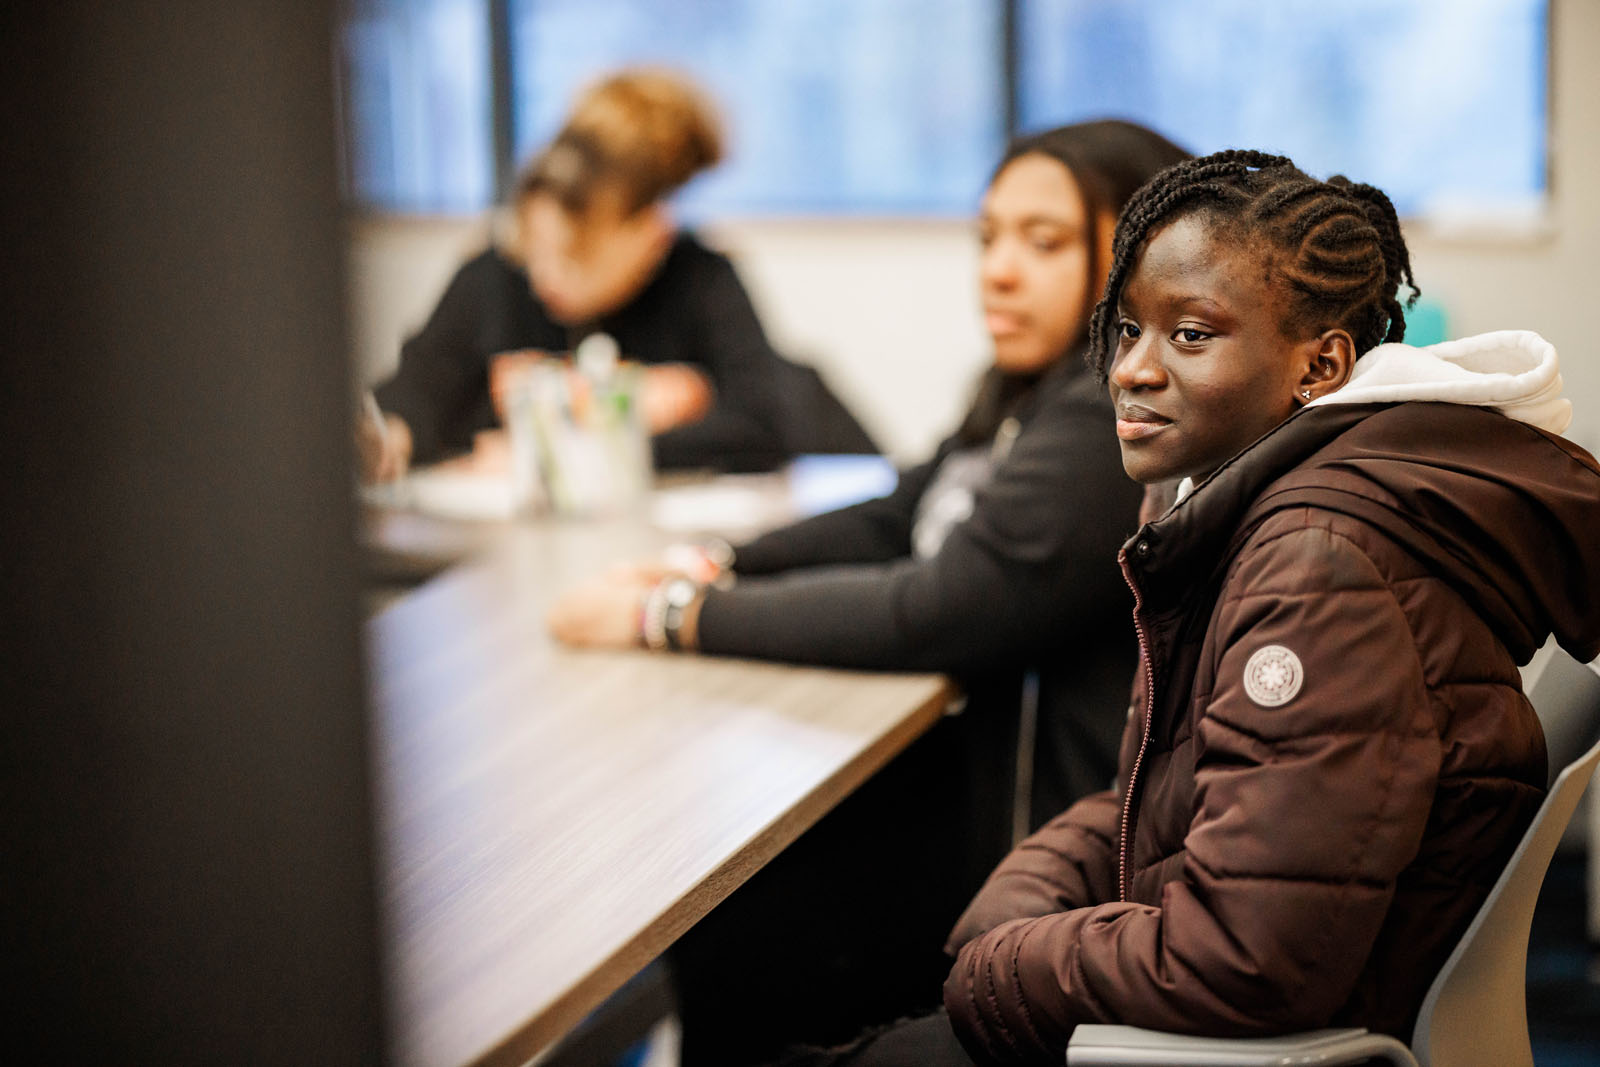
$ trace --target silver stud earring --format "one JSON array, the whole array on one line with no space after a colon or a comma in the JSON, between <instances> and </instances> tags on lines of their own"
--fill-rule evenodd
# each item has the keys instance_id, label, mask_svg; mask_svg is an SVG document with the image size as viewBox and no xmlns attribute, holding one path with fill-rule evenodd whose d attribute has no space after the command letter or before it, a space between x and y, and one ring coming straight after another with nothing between
<instances>
[{"instance_id":1,"label":"silver stud earring","mask_svg":"<svg viewBox=\"0 0 1600 1067\"><path fill-rule=\"evenodd\" d=\"M1311 394L1310 390L1302 390L1302 396L1304 399L1309 401L1311 398Z\"/></svg>"}]
</instances>

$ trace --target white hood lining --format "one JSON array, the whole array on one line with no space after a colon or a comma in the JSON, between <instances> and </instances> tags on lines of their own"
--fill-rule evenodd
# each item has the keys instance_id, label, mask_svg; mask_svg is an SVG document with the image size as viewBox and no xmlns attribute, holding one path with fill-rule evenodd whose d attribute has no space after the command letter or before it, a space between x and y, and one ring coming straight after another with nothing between
<instances>
[{"instance_id":1,"label":"white hood lining","mask_svg":"<svg viewBox=\"0 0 1600 1067\"><path fill-rule=\"evenodd\" d=\"M1556 349L1539 334L1529 331L1498 331L1422 347L1394 343L1377 346L1359 358L1349 381L1340 389L1310 402L1305 406L1416 401L1435 401L1489 407L1515 419L1560 435L1572 421L1571 403L1561 396L1563 386Z\"/></svg>"}]
</instances>

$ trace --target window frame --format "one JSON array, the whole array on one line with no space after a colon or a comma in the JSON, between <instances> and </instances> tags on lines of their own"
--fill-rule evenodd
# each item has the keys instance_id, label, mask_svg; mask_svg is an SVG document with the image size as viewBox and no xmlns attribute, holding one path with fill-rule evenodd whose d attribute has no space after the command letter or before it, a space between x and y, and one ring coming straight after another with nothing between
<instances>
[{"instance_id":1,"label":"window frame","mask_svg":"<svg viewBox=\"0 0 1600 1067\"><path fill-rule=\"evenodd\" d=\"M1554 202L1559 193L1555 157L1556 108L1553 91L1557 74L1554 41L1557 4L1568 0L1545 0L1543 15L1543 189L1536 212L1531 217L1501 218L1493 216L1456 218L1425 214L1405 215L1401 220L1433 239L1452 243L1527 244L1555 239ZM488 23L491 144L492 202L482 210L492 210L506 203L512 194L519 162L515 157L516 104L513 73L517 62L511 16L512 0L484 0ZM1021 94L1020 0L998 0L1002 52L997 70L1002 82L999 94L1005 108L1000 132L1007 140L1020 134ZM336 88L339 94L339 173L346 201L356 213L367 215L416 215L430 212L397 211L364 201L355 187L350 158L355 118L341 74L342 63L336 65ZM803 212L771 212L739 216L751 219L816 216ZM921 217L925 212L908 211L903 218Z\"/></svg>"}]
</instances>

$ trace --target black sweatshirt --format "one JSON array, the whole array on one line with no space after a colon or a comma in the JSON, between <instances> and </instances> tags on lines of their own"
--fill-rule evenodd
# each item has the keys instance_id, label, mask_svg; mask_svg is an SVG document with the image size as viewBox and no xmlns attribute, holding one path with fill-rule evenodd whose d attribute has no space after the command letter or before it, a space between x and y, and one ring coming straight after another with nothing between
<instances>
[{"instance_id":1,"label":"black sweatshirt","mask_svg":"<svg viewBox=\"0 0 1600 1067\"><path fill-rule=\"evenodd\" d=\"M658 434L652 442L657 469L704 467L728 470L766 470L787 458L779 432L777 384L781 363L766 338L749 299L729 260L681 232L653 277L626 306L594 322L573 329L557 323L534 294L525 271L491 248L469 261L455 275L423 329L403 346L397 374L375 392L381 407L404 418L414 437L413 460L424 463L471 446L474 433L497 425L489 394L488 365L495 353L521 349L567 352L586 334L603 331L616 339L625 358L648 364L679 362L695 365L710 375L715 389L715 405L703 420Z\"/></svg>"},{"instance_id":2,"label":"black sweatshirt","mask_svg":"<svg viewBox=\"0 0 1600 1067\"><path fill-rule=\"evenodd\" d=\"M953 527L937 554L922 560L911 556L911 533L918 501L944 458L960 446L948 439L930 462L904 472L894 493L771 532L737 550L737 586L708 592L699 620L699 644L710 653L869 669L945 671L966 679L1035 669L1041 679L1033 822L1050 817L1078 795L1103 788L1111 778L1136 655L1129 619L1132 602L1117 565L1117 549L1136 528L1142 489L1123 473L1112 411L1104 390L1076 356L1069 356L1043 379L1018 412L1023 430L987 485L977 492L971 517Z\"/></svg>"}]
</instances>

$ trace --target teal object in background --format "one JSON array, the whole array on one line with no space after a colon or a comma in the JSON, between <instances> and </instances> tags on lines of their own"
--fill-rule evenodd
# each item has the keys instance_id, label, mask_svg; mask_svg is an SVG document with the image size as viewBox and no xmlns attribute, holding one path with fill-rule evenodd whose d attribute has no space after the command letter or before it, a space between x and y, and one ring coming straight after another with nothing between
<instances>
[{"instance_id":1,"label":"teal object in background","mask_svg":"<svg viewBox=\"0 0 1600 1067\"><path fill-rule=\"evenodd\" d=\"M1443 305L1427 299L1419 299L1415 306L1405 313L1406 324L1405 343L1416 346L1431 345L1448 339L1448 316Z\"/></svg>"}]
</instances>

